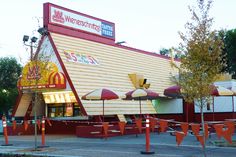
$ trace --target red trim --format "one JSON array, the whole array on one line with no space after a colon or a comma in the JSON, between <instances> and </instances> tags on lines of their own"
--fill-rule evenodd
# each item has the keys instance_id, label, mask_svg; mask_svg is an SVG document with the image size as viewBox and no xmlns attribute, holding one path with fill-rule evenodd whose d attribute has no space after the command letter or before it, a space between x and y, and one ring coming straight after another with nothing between
<instances>
[{"instance_id":1,"label":"red trim","mask_svg":"<svg viewBox=\"0 0 236 157\"><path fill-rule=\"evenodd\" d=\"M52 46L56 56L61 66L64 73L73 92L80 107L82 112L86 117L87 115L86 110L84 108L80 100L79 96L78 96L76 91L71 80L64 64L60 56L54 43L50 33L49 33L48 37L50 42Z\"/></svg>"},{"instance_id":2,"label":"red trim","mask_svg":"<svg viewBox=\"0 0 236 157\"><path fill-rule=\"evenodd\" d=\"M43 6L43 20L44 18L43 23L44 27L46 27L49 23L49 3L44 3Z\"/></svg>"},{"instance_id":3,"label":"red trim","mask_svg":"<svg viewBox=\"0 0 236 157\"><path fill-rule=\"evenodd\" d=\"M12 113L12 117L14 117L17 109L19 107L20 101L22 97L23 94L22 91L18 91L18 94L15 105L14 106Z\"/></svg>"}]
</instances>

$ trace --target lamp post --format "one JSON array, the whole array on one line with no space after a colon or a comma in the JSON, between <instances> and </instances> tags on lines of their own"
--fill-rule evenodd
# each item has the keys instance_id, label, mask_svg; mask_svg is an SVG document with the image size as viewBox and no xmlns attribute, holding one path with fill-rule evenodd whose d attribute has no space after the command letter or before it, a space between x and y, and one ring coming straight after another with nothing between
<instances>
[{"instance_id":1,"label":"lamp post","mask_svg":"<svg viewBox=\"0 0 236 157\"><path fill-rule=\"evenodd\" d=\"M30 61L36 60L37 61L37 59L38 58L34 58L33 48L36 47L35 44L36 43L38 38L33 36L30 40L30 43L28 44L25 43L28 42L29 38L29 36L25 35L23 37L23 41L25 46L29 46L30 48ZM33 106L34 112L34 137L35 145L34 149L37 150L37 123L36 125L37 117L37 113L36 108L38 101L38 95L36 90L35 94L35 98L33 103L34 107ZM39 79L38 76L37 62L36 63L36 72L35 70L36 74L34 75L36 75L35 80L36 78L35 82L36 87L37 86L38 80Z\"/></svg>"}]
</instances>

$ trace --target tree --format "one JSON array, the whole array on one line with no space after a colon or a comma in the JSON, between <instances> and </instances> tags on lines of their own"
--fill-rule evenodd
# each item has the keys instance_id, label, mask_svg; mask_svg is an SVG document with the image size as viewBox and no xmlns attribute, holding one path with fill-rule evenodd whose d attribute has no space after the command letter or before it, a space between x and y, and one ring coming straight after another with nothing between
<instances>
[{"instance_id":1,"label":"tree","mask_svg":"<svg viewBox=\"0 0 236 157\"><path fill-rule=\"evenodd\" d=\"M177 64L172 63L179 71L179 76L178 81L176 78L176 82L181 88L181 92L183 97L186 102L199 102L195 104L200 108L201 116L201 122L204 127L204 116L203 109L207 104L210 100L212 88L212 84L216 81L218 75L223 67L223 63L221 61L221 55L222 51L223 43L217 31L212 31L211 28L213 21L213 19L209 17L209 11L212 5L212 1L210 0L206 2L203 0L197 0L198 8L189 8L192 16L191 21L186 23L186 33L179 33L183 43L180 44L183 55L181 57L181 62L180 66L175 65ZM203 127L203 135L204 143L203 150L205 156L205 128Z\"/></svg>"},{"instance_id":2,"label":"tree","mask_svg":"<svg viewBox=\"0 0 236 157\"><path fill-rule=\"evenodd\" d=\"M171 55L170 54L170 53L169 49L163 48L158 52L162 55L167 56Z\"/></svg>"},{"instance_id":3,"label":"tree","mask_svg":"<svg viewBox=\"0 0 236 157\"><path fill-rule=\"evenodd\" d=\"M225 57L227 65L225 69L224 70L224 71L229 73L233 75L231 76L234 78L236 78L236 29L232 29L232 30L225 31L223 32L222 30L223 34L224 48L223 50Z\"/></svg>"},{"instance_id":4,"label":"tree","mask_svg":"<svg viewBox=\"0 0 236 157\"><path fill-rule=\"evenodd\" d=\"M3 57L5 58L0 58L0 114L4 114L3 113L7 114L7 111L14 105L17 95L17 82L19 77L21 73L22 66L19 64L15 58Z\"/></svg>"}]
</instances>

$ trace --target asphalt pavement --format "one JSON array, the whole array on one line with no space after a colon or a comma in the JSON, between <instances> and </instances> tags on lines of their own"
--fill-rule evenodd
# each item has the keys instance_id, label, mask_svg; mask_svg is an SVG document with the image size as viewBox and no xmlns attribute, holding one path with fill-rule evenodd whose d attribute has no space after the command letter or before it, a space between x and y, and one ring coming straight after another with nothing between
<instances>
[{"instance_id":1,"label":"asphalt pavement","mask_svg":"<svg viewBox=\"0 0 236 157\"><path fill-rule=\"evenodd\" d=\"M146 156L157 157L199 157L203 156L203 150L201 145L196 139L196 137L190 134L186 136L180 146L177 146L175 136L170 135L170 133L163 133L159 134L155 133L151 133L151 137L150 152L155 152L155 154L149 155L144 155L139 152L145 151L145 141L145 134L141 134L136 137L136 135L128 135L115 137L111 137L107 139L99 138L79 138L75 136L59 135L46 135L46 145L50 147L43 148L39 148L35 152L34 147L35 143L34 136L9 136L9 142L13 146L0 146L0 154L6 153L7 154L27 154L40 156L61 157L134 157L142 157ZM206 151L207 157L221 157L227 155L227 157L236 157L236 147L219 147L212 144L215 141L219 139L213 134L207 141ZM41 146L41 138L39 135L37 138L37 146ZM0 144L4 144L4 138L0 134ZM233 140L236 140L236 135L234 135ZM225 141L222 138L221 141Z\"/></svg>"}]
</instances>

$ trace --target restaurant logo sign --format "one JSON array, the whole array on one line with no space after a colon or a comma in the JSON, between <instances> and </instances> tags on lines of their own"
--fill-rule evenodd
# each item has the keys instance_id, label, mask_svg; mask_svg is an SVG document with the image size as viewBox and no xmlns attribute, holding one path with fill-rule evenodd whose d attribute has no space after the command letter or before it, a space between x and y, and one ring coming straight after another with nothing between
<instances>
[{"instance_id":1,"label":"restaurant logo sign","mask_svg":"<svg viewBox=\"0 0 236 157\"><path fill-rule=\"evenodd\" d=\"M22 75L18 81L18 83L17 85L19 89L36 89L53 88L62 89L66 88L66 80L64 74L61 72L59 72L58 68L55 63L50 62L32 61L25 65L25 66L22 71Z\"/></svg>"},{"instance_id":2,"label":"restaurant logo sign","mask_svg":"<svg viewBox=\"0 0 236 157\"><path fill-rule=\"evenodd\" d=\"M99 65L99 63L97 59L92 56L89 55L76 53L71 51L65 50L64 53L65 56L67 61L69 62L73 62L78 63L90 65Z\"/></svg>"},{"instance_id":3,"label":"restaurant logo sign","mask_svg":"<svg viewBox=\"0 0 236 157\"><path fill-rule=\"evenodd\" d=\"M88 32L92 33L106 37L114 39L114 24L109 22L105 22L100 20L83 15L79 13L72 12L65 9L58 8L54 6L50 6L50 12L49 17L50 23L56 24L72 28Z\"/></svg>"},{"instance_id":4,"label":"restaurant logo sign","mask_svg":"<svg viewBox=\"0 0 236 157\"><path fill-rule=\"evenodd\" d=\"M53 21L64 24L65 20L63 16L63 12L55 10L54 9L54 14L52 16Z\"/></svg>"}]
</instances>

